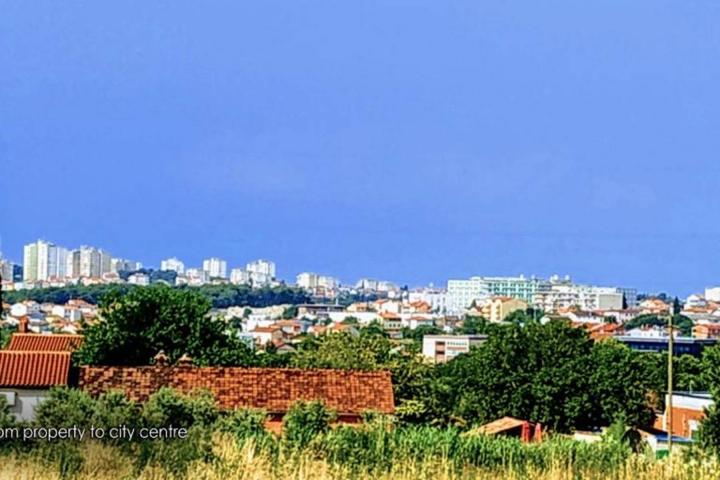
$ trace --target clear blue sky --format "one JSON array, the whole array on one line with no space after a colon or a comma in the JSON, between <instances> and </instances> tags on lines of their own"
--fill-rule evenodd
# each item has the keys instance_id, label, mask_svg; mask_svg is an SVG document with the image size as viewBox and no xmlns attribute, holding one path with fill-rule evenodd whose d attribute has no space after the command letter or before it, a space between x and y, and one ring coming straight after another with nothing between
<instances>
[{"instance_id":1,"label":"clear blue sky","mask_svg":"<svg viewBox=\"0 0 720 480\"><path fill-rule=\"evenodd\" d=\"M720 282L720 88L720 5L713 1L391 1L264 1L0 2L0 230L6 255L20 261L23 244L40 237L68 246L92 244L154 266L165 256L178 256L192 266L211 255L225 257L233 267L259 257L274 259L284 279L306 270L334 274L348 281L366 275L414 285L476 274L570 274L582 281L685 294Z\"/></svg>"}]
</instances>

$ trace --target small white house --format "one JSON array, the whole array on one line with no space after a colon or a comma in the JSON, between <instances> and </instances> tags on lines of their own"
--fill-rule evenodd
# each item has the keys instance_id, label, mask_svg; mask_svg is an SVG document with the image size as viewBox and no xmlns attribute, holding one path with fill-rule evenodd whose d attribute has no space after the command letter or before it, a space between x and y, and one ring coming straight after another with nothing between
<instances>
[{"instance_id":1,"label":"small white house","mask_svg":"<svg viewBox=\"0 0 720 480\"><path fill-rule=\"evenodd\" d=\"M68 384L71 352L46 352L1 350L0 355L0 396L4 398L10 407L10 411L18 421L32 421L35 417L35 409L49 395L49 389L53 386Z\"/></svg>"}]
</instances>

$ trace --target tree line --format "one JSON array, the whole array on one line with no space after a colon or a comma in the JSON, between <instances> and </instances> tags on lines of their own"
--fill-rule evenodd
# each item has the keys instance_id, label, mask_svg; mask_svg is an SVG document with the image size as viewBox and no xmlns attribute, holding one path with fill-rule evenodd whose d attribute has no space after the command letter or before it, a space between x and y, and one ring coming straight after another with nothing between
<instances>
[{"instance_id":1,"label":"tree line","mask_svg":"<svg viewBox=\"0 0 720 480\"><path fill-rule=\"evenodd\" d=\"M299 304L309 302L310 298L304 290L297 288L285 286L255 288L245 285L234 285L224 284L222 285L184 286L172 287L180 291L190 291L199 293L210 300L212 308L225 308L233 306L263 307L284 304ZM68 300L77 299L93 304L99 304L102 298L108 295L124 295L136 290L146 288L141 286L126 284L102 284L100 285L75 285L38 289L25 289L7 292L3 292L3 300L11 304L27 300L31 300L41 303L65 304Z\"/></svg>"}]
</instances>

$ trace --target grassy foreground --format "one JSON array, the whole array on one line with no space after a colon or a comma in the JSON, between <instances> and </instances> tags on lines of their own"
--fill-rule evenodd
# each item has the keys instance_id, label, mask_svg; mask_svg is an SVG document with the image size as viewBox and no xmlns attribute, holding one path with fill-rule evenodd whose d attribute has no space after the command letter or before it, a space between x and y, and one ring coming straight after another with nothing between
<instances>
[{"instance_id":1,"label":"grassy foreground","mask_svg":"<svg viewBox=\"0 0 720 480\"><path fill-rule=\"evenodd\" d=\"M447 458L435 457L419 460L406 459L383 469L353 468L313 457L312 452L304 451L274 457L257 448L253 440L239 445L233 438L218 435L213 439L212 460L197 460L183 474L174 474L157 465L148 465L138 471L131 457L123 453L116 447L95 443L89 443L79 447L83 460L80 470L70 475L63 475L55 465L47 463L36 457L13 453L0 458L0 478L21 480L74 478L81 480L139 479L154 480L175 478L184 479L217 480L285 479L302 480L357 479L417 480L428 479L452 480L459 479L562 480L568 479L611 480L707 480L720 478L720 464L714 460L688 460L677 457L671 467L666 460L656 460L647 455L637 454L629 456L625 462L608 470L599 466L577 467L560 458L543 468L516 469L511 464L489 468L467 465L461 466Z\"/></svg>"}]
</instances>

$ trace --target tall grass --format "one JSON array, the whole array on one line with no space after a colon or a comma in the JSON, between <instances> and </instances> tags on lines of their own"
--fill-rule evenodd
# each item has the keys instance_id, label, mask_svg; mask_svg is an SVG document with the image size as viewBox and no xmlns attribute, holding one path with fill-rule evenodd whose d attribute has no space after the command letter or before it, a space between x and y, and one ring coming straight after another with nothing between
<instances>
[{"instance_id":1,"label":"tall grass","mask_svg":"<svg viewBox=\"0 0 720 480\"><path fill-rule=\"evenodd\" d=\"M317 458L310 451L278 450L276 455L269 454L249 439L240 444L234 439L226 435L216 435L213 444L213 459L208 461L194 461L182 475L170 473L156 465L148 465L140 471L136 471L132 458L111 445L88 443L78 448L84 460L82 468L71 477L80 480L140 479L155 480L171 478L209 480L254 480L258 479L321 480L341 479L420 480L424 479L453 480L467 479L556 480L586 479L591 480L717 480L720 467L715 460L684 462L678 458L671 467L666 460L657 461L647 456L632 454L609 470L591 463L573 464L560 457L569 447L522 446L527 451L522 458L533 458L550 448L558 448L556 457L540 464L528 463L519 469L507 462L498 462L495 455L492 461L461 465L456 461L445 456L432 456L421 458L411 455L393 462L383 469L353 466L346 461L332 461L326 458ZM34 457L15 454L0 460L0 478L29 480L65 478L54 465L49 465ZM583 452L574 458L582 458Z\"/></svg>"}]
</instances>

